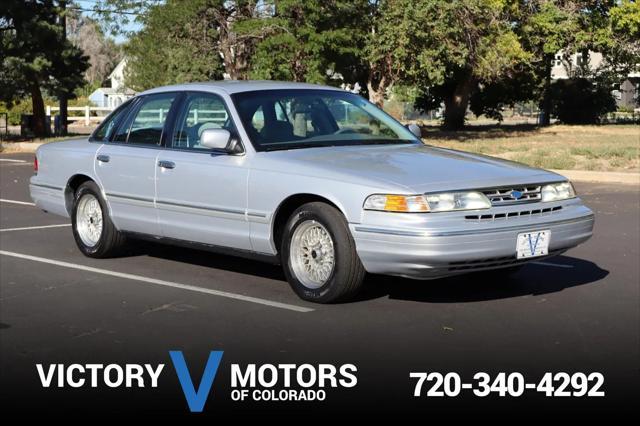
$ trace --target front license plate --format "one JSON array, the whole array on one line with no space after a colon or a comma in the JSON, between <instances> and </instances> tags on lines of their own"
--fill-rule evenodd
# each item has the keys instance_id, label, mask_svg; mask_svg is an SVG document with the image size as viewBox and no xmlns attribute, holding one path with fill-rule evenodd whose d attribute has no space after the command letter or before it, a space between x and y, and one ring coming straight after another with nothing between
<instances>
[{"instance_id":1,"label":"front license plate","mask_svg":"<svg viewBox=\"0 0 640 426\"><path fill-rule=\"evenodd\" d=\"M548 254L548 250L550 238L551 230L545 230L541 231L537 231L517 234L517 257L518 259L534 257L546 255Z\"/></svg>"}]
</instances>

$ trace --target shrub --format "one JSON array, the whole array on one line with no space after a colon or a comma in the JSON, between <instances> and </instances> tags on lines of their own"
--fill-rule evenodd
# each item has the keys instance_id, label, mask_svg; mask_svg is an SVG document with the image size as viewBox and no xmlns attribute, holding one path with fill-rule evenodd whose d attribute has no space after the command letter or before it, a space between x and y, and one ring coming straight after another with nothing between
<instances>
[{"instance_id":1,"label":"shrub","mask_svg":"<svg viewBox=\"0 0 640 426\"><path fill-rule=\"evenodd\" d=\"M599 122L601 117L608 113L616 110L616 105L615 100L608 87L594 83L589 80L582 78L572 78L574 79L559 80L552 84L551 88L552 108L552 115L556 116L562 123L571 124L594 124Z\"/></svg>"}]
</instances>

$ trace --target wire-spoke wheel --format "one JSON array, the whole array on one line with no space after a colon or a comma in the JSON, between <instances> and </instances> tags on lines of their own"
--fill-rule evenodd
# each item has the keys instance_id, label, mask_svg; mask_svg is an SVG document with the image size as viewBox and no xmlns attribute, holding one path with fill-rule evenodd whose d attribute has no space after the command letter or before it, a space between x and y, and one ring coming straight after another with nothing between
<instances>
[{"instance_id":1,"label":"wire-spoke wheel","mask_svg":"<svg viewBox=\"0 0 640 426\"><path fill-rule=\"evenodd\" d=\"M329 233L324 226L314 220L309 220L299 224L292 236L290 261L292 269L298 279L302 284L311 289L318 289L328 281L334 269L335 263L335 254L333 241Z\"/></svg>"},{"instance_id":2,"label":"wire-spoke wheel","mask_svg":"<svg viewBox=\"0 0 640 426\"><path fill-rule=\"evenodd\" d=\"M282 264L288 281L294 291L303 299L319 303L331 303L349 300L360 288L364 279L365 271L355 249L355 243L352 237L346 220L340 211L331 205L321 202L312 202L299 207L290 217L283 232L281 247Z\"/></svg>"},{"instance_id":3,"label":"wire-spoke wheel","mask_svg":"<svg viewBox=\"0 0 640 426\"><path fill-rule=\"evenodd\" d=\"M102 234L102 225L103 221L102 216L102 211L98 199L91 194L85 194L80 198L76 212L76 221L78 233L83 243L90 247L94 247L98 242Z\"/></svg>"},{"instance_id":4,"label":"wire-spoke wheel","mask_svg":"<svg viewBox=\"0 0 640 426\"><path fill-rule=\"evenodd\" d=\"M124 244L125 238L116 228L109 217L107 206L102 197L100 189L94 181L87 181L79 186L75 193L73 207L71 215L74 238L78 247L86 256L99 258L110 257L118 254Z\"/></svg>"}]
</instances>

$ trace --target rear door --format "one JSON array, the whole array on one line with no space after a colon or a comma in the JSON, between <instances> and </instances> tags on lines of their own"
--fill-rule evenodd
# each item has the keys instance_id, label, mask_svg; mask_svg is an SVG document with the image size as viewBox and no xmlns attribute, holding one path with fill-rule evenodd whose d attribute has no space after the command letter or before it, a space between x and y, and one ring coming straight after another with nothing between
<instances>
[{"instance_id":1,"label":"rear door","mask_svg":"<svg viewBox=\"0 0 640 426\"><path fill-rule=\"evenodd\" d=\"M117 229L156 235L160 234L155 206L157 158L160 152L165 130L165 124L178 95L174 93L162 93L142 97L133 105L128 114L121 122L109 141L98 150L95 161L95 170L103 188L111 210L112 219Z\"/></svg>"},{"instance_id":2,"label":"rear door","mask_svg":"<svg viewBox=\"0 0 640 426\"><path fill-rule=\"evenodd\" d=\"M235 127L222 98L214 94L194 92L187 94L176 116L173 132L166 142L166 148L157 159L157 209L162 235L166 237L240 249L250 249L249 224L246 217L248 169L246 165L247 159L246 155L231 155L214 151L200 144L200 136L206 128L223 128L229 130L233 138L238 137Z\"/></svg>"}]
</instances>

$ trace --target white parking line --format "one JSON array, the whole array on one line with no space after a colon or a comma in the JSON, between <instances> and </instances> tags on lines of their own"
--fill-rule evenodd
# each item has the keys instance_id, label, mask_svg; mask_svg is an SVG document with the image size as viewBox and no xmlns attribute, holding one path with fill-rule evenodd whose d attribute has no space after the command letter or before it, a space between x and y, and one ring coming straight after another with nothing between
<instances>
[{"instance_id":1,"label":"white parking line","mask_svg":"<svg viewBox=\"0 0 640 426\"><path fill-rule=\"evenodd\" d=\"M20 163L26 163L28 162L24 160L12 159L0 158L0 162Z\"/></svg>"},{"instance_id":2,"label":"white parking line","mask_svg":"<svg viewBox=\"0 0 640 426\"><path fill-rule=\"evenodd\" d=\"M573 265L559 264L552 263L539 261L533 261L535 262L531 262L531 263L544 266L550 266L569 269L570 268L574 268L574 266Z\"/></svg>"},{"instance_id":3,"label":"white parking line","mask_svg":"<svg viewBox=\"0 0 640 426\"><path fill-rule=\"evenodd\" d=\"M70 224L55 224L53 225L46 225L38 226L26 227L12 228L8 228L0 229L0 232L21 231L39 229L53 228L62 227L67 227L72 225Z\"/></svg>"},{"instance_id":4,"label":"white parking line","mask_svg":"<svg viewBox=\"0 0 640 426\"><path fill-rule=\"evenodd\" d=\"M298 312L305 313L314 311L314 309L295 305L278 302L260 298L205 288L147 277L138 275L124 273L81 265L40 257L24 254L0 250L0 255L3 255L38 262L105 275L169 287L206 294L238 300Z\"/></svg>"},{"instance_id":5,"label":"white parking line","mask_svg":"<svg viewBox=\"0 0 640 426\"><path fill-rule=\"evenodd\" d=\"M21 201L5 199L0 199L0 202L8 203L12 204L23 205L35 206L35 204L34 203Z\"/></svg>"}]
</instances>

